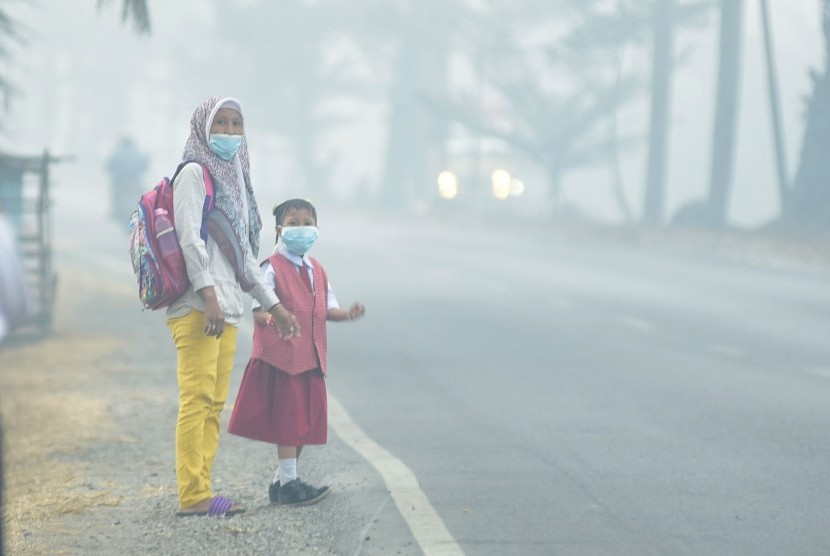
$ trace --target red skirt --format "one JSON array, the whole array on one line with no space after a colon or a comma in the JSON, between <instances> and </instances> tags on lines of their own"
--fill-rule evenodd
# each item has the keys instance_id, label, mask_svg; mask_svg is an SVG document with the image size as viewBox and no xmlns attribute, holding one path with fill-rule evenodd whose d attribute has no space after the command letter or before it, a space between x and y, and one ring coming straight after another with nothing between
<instances>
[{"instance_id":1,"label":"red skirt","mask_svg":"<svg viewBox=\"0 0 830 556\"><path fill-rule=\"evenodd\" d=\"M292 376L259 359L250 359L246 368L229 422L228 431L233 434L270 443L287 446L319 445L327 443L327 395L324 375L319 368Z\"/></svg>"}]
</instances>

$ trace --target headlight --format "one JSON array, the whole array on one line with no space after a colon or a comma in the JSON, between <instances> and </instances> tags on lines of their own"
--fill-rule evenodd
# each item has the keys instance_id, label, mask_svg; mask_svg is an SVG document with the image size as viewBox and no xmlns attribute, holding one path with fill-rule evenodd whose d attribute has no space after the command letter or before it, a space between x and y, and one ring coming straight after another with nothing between
<instances>
[{"instance_id":1,"label":"headlight","mask_svg":"<svg viewBox=\"0 0 830 556\"><path fill-rule=\"evenodd\" d=\"M438 186L438 192L441 197L447 199L454 199L458 194L458 180L455 174L449 171L442 171L438 176L437 180Z\"/></svg>"}]
</instances>

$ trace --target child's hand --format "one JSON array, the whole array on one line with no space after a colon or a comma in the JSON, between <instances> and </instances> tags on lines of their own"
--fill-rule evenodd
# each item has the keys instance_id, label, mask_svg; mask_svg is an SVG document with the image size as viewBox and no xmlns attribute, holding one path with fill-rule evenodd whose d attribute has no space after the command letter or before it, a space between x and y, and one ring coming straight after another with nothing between
<instances>
[{"instance_id":1,"label":"child's hand","mask_svg":"<svg viewBox=\"0 0 830 556\"><path fill-rule=\"evenodd\" d=\"M272 316L268 313L263 310L255 310L253 314L254 320L258 325L263 326L273 327L274 325Z\"/></svg>"},{"instance_id":2,"label":"child's hand","mask_svg":"<svg viewBox=\"0 0 830 556\"><path fill-rule=\"evenodd\" d=\"M355 302L348 311L349 320L353 320L357 319L361 317L365 314L365 308L363 304L359 302Z\"/></svg>"}]
</instances>

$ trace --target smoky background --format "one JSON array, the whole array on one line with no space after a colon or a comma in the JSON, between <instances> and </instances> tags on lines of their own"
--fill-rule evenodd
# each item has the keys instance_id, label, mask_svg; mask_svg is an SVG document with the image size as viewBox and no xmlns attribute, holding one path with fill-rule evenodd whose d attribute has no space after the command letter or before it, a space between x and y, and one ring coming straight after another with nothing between
<instances>
[{"instance_id":1,"label":"smoky background","mask_svg":"<svg viewBox=\"0 0 830 556\"><path fill-rule=\"evenodd\" d=\"M432 215L448 219L484 218L555 222L807 231L827 229L826 209L815 209L829 195L818 157L808 156L827 140L807 124L828 114L817 105L826 61L821 2L775 2L647 0L534 1L464 0L258 1L100 2L73 0L57 3L13 2L3 9L10 21L2 72L6 89L0 148L12 153L48 152L73 158L54 169L56 202L104 214L110 202L105 164L120 138L130 137L150 161L143 178L148 189L178 164L194 107L209 95L235 96L243 101L255 188L267 222L272 204L297 195L327 206L391 211L398 217Z\"/></svg>"}]
</instances>

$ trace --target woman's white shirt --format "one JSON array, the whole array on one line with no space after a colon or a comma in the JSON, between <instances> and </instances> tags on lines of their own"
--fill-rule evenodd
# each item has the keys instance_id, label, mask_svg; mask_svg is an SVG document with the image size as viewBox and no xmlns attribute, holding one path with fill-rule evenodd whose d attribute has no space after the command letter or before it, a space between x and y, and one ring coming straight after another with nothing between
<instances>
[{"instance_id":1,"label":"woman's white shirt","mask_svg":"<svg viewBox=\"0 0 830 556\"><path fill-rule=\"evenodd\" d=\"M204 311L204 303L196 291L208 286L214 286L220 307L224 313L226 322L232 325L238 325L246 308L244 293L237 282L232 264L226 258L215 241L209 236L205 242L201 237L202 214L206 193L202 169L199 164L193 163L183 167L173 184L174 212L175 226L184 257L186 267L191 286L186 293L167 308L167 319L184 316L194 309ZM264 275L248 245L245 270L248 280L256 285L250 293L263 307L270 307L279 302L276 295L268 285ZM242 212L247 219L247 209ZM247 196L243 195L247 208Z\"/></svg>"}]
</instances>

